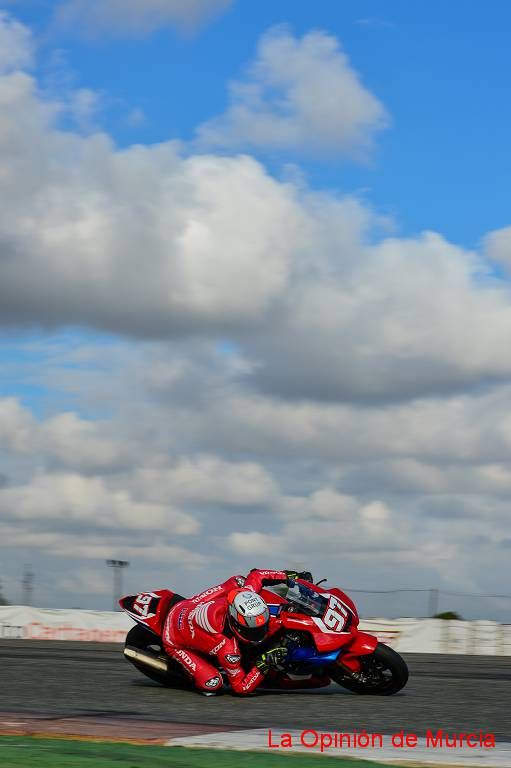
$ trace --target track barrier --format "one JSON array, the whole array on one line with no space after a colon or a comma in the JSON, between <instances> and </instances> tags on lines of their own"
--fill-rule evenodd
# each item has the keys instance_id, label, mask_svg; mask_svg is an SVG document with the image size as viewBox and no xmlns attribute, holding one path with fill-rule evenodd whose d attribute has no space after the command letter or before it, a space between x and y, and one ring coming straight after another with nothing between
<instances>
[{"instance_id":1,"label":"track barrier","mask_svg":"<svg viewBox=\"0 0 511 768\"><path fill-rule=\"evenodd\" d=\"M455 621L435 619L418 619L410 618L392 619L379 618L360 620L361 629L377 636L379 640L402 652L511 656L511 624L502 624L492 621ZM0 639L53 640L122 643L128 630L133 626L133 621L123 612L107 612L72 609L49 610L22 606L0 606Z\"/></svg>"}]
</instances>

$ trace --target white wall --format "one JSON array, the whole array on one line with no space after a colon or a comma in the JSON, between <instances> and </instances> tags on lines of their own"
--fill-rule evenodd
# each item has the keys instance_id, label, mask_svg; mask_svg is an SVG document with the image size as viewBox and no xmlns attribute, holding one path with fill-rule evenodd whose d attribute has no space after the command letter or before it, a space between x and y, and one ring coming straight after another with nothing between
<instances>
[{"instance_id":1,"label":"white wall","mask_svg":"<svg viewBox=\"0 0 511 768\"><path fill-rule=\"evenodd\" d=\"M511 625L504 625L489 621L449 621L430 619L402 619L390 620L382 618L361 621L360 628L377 636L379 640L402 652L511 655ZM126 634L133 622L125 613L78 610L45 610L20 606L0 606L0 638L36 640L74 640L104 642L123 642Z\"/></svg>"}]
</instances>

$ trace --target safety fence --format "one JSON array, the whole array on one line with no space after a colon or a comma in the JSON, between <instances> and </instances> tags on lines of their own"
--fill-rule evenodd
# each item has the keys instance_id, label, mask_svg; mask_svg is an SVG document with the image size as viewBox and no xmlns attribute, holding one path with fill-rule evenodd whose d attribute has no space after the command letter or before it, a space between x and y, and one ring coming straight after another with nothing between
<instances>
[{"instance_id":1,"label":"safety fence","mask_svg":"<svg viewBox=\"0 0 511 768\"><path fill-rule=\"evenodd\" d=\"M360 624L361 629L377 636L379 640L403 652L437 653L511 656L511 625L488 621L454 621L434 619L393 619L379 618L362 620ZM73 609L67 610L48 610L19 606L0 606L0 639L53 640L102 642L122 643L133 622L126 614L119 612L104 612Z\"/></svg>"}]
</instances>

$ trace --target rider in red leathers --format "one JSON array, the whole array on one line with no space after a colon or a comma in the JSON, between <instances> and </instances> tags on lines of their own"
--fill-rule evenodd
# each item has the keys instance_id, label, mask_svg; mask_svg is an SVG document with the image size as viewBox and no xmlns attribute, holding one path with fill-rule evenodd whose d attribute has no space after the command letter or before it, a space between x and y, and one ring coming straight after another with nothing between
<instances>
[{"instance_id":1,"label":"rider in red leathers","mask_svg":"<svg viewBox=\"0 0 511 768\"><path fill-rule=\"evenodd\" d=\"M293 584L296 578L313 579L308 572L298 573L293 571L263 570L252 569L247 577L233 576L223 583L205 590L192 598L183 600L172 607L165 621L163 633L163 640L166 653L183 667L191 678L196 688L205 693L213 693L222 687L223 683L218 667L222 667L228 676L231 688L237 694L249 694L257 688L270 670L276 668L286 655L287 649L283 647L273 648L260 655L252 668L246 673L241 665L239 642L254 645L261 643L268 635L270 614L268 607L259 594L263 586L282 583ZM216 665L209 662L207 656L214 657Z\"/></svg>"}]
</instances>

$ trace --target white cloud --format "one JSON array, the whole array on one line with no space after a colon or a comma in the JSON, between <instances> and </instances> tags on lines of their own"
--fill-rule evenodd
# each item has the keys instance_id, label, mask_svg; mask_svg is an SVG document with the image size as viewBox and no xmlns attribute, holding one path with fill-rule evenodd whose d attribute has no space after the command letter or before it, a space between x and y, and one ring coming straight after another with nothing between
<instances>
[{"instance_id":1,"label":"white cloud","mask_svg":"<svg viewBox=\"0 0 511 768\"><path fill-rule=\"evenodd\" d=\"M49 520L63 520L67 522L85 522L90 528L119 528L123 530L141 530L145 531L172 530L175 535L188 535L196 533L200 526L193 517L167 505L160 505L133 499L127 491L111 488L104 478L96 477L86 477L75 474L52 473L54 474L35 474L26 485L8 487L0 490L0 508L3 518L40 521Z\"/></svg>"},{"instance_id":2,"label":"white cloud","mask_svg":"<svg viewBox=\"0 0 511 768\"><path fill-rule=\"evenodd\" d=\"M201 502L208 505L220 504L242 507L268 504L277 492L274 481L266 470L255 462L229 462L214 456L202 456L195 458L181 458L175 466L164 469L142 469L136 472L132 480L127 483L138 491L142 491L145 497L163 502L168 499Z\"/></svg>"},{"instance_id":3,"label":"white cloud","mask_svg":"<svg viewBox=\"0 0 511 768\"><path fill-rule=\"evenodd\" d=\"M373 135L387 124L388 120L385 109L375 96L364 87L335 38L321 31L310 32L301 38L295 38L286 28L278 27L263 35L259 43L256 59L251 65L245 79L231 84L229 106L224 114L202 125L198 131L199 141L207 146L240 149L246 148L325 152L365 152L370 145Z\"/></svg>"},{"instance_id":4,"label":"white cloud","mask_svg":"<svg viewBox=\"0 0 511 768\"><path fill-rule=\"evenodd\" d=\"M121 332L130 328L136 335L169 335L210 327L220 329L255 321L285 288L293 251L299 247L302 228L300 206L294 201L294 190L271 179L260 165L250 158L222 158L199 156L181 160L173 144L116 151L107 136L99 134L88 137L59 132L50 122L64 108L40 101L34 81L24 74L18 73L0 79L0 106L5 120L0 143L2 197L10 202L0 211L0 251L3 255L0 270L1 321L45 323L90 323ZM39 281L26 280L27 270L42 277Z\"/></svg>"},{"instance_id":5,"label":"white cloud","mask_svg":"<svg viewBox=\"0 0 511 768\"><path fill-rule=\"evenodd\" d=\"M57 8L57 18L60 23L73 26L91 34L124 35L137 37L147 34L160 27L171 25L186 29L192 29L212 16L225 10L233 0L159 0L66 0Z\"/></svg>"},{"instance_id":6,"label":"white cloud","mask_svg":"<svg viewBox=\"0 0 511 768\"><path fill-rule=\"evenodd\" d=\"M0 78L0 109L2 113L0 194L5 202L0 213L0 322L4 325L82 325L139 337L180 337L190 335L234 340L239 350L240 374L257 389L287 399L376 402L455 393L482 383L504 381L511 371L507 342L511 328L510 287L480 278L486 267L478 255L452 245L435 232L407 239L386 238L369 246L382 222L355 198L337 198L272 178L253 157L182 156L174 143L118 150L106 134L86 136L58 130L58 118L75 103L52 103L42 99L34 79L18 71Z\"/></svg>"},{"instance_id":7,"label":"white cloud","mask_svg":"<svg viewBox=\"0 0 511 768\"><path fill-rule=\"evenodd\" d=\"M450 394L485 383L506 381L511 373L511 353L507 340L511 331L511 296L508 284L481 279L487 269L477 255L454 246L437 234L426 233L419 237L406 240L391 238L364 250L360 261L351 273L316 277L312 274L287 294L283 312L278 317L278 332L261 335L252 340L248 352L261 366L254 370L254 379L261 388L286 398L309 398L330 401L344 400L366 402L398 401L422 395Z\"/></svg>"},{"instance_id":8,"label":"white cloud","mask_svg":"<svg viewBox=\"0 0 511 768\"><path fill-rule=\"evenodd\" d=\"M21 68L27 68L31 66L33 62L34 47L31 33L28 28L11 17L0 9L0 75L13 70Z\"/></svg>"},{"instance_id":9,"label":"white cloud","mask_svg":"<svg viewBox=\"0 0 511 768\"><path fill-rule=\"evenodd\" d=\"M488 258L492 261L504 267L507 271L511 271L511 226L490 232L485 238L483 243L485 252Z\"/></svg>"},{"instance_id":10,"label":"white cloud","mask_svg":"<svg viewBox=\"0 0 511 768\"><path fill-rule=\"evenodd\" d=\"M276 537L256 531L250 531L246 532L234 532L229 534L226 540L227 545L230 550L238 555L250 558L281 556L283 549L281 545L281 541Z\"/></svg>"},{"instance_id":11,"label":"white cloud","mask_svg":"<svg viewBox=\"0 0 511 768\"><path fill-rule=\"evenodd\" d=\"M16 398L0 398L0 437L5 448L21 457L25 456L40 457L50 466L74 470L85 473L99 473L112 472L132 463L136 455L136 449L129 441L111 433L110 424L99 421L86 421L73 412L62 412L38 422L27 408L23 408Z\"/></svg>"},{"instance_id":12,"label":"white cloud","mask_svg":"<svg viewBox=\"0 0 511 768\"><path fill-rule=\"evenodd\" d=\"M412 572L415 585L436 583L460 587L465 577L464 591L490 591L486 562L494 549L494 569L505 569L505 542L507 534L507 496L510 488L511 432L507 415L511 396L508 388L455 398L430 400L382 407L289 403L262 396L247 396L231 377L231 360L225 357L224 386L218 381L211 388L207 370L196 364L188 371L188 396L155 398L141 386L145 370L153 365L155 349L138 351L138 380L133 360L123 359L109 347L112 368L98 371L98 408L109 390L118 397L108 430L92 430L99 454L111 433L130 440L131 450L124 466L109 465L109 475L91 477L81 468L72 472L59 469L52 426L56 420L65 433L66 415L37 420L12 400L2 403L5 486L0 492L2 519L10 522L0 532L13 551L37 551L42 555L98 560L117 556L141 564L151 562L187 567L195 563L197 588L225 573L224 537L228 545L230 571L245 570L258 564L286 566L298 562L335 581L370 587L386 575L388 586L406 585ZM202 526L195 535L185 522L186 548L176 547L176 509ZM90 439L80 420L76 427L71 419L69 453L73 453L72 440ZM58 386L54 346L50 343L53 387ZM174 353L161 344L160 355L172 361ZM162 571L155 584L165 583L171 578ZM94 366L95 359L91 348L84 357ZM193 360L191 349L183 344L180 350ZM69 354L64 351L63 366L69 363ZM209 445L211 453L198 453Z\"/></svg>"},{"instance_id":13,"label":"white cloud","mask_svg":"<svg viewBox=\"0 0 511 768\"><path fill-rule=\"evenodd\" d=\"M107 559L132 558L136 562L163 564L166 572L170 569L183 569L204 568L210 560L207 556L184 547L165 543L162 535L152 541L142 537L133 537L127 540L124 532L116 532L115 534L93 533L88 532L81 535L74 533L54 531L47 532L8 524L0 523L0 539L9 543L9 548L15 551L24 550L31 550L37 553L51 556L52 563L56 565L55 557L66 559L76 562L77 559L103 561Z\"/></svg>"},{"instance_id":14,"label":"white cloud","mask_svg":"<svg viewBox=\"0 0 511 768\"><path fill-rule=\"evenodd\" d=\"M382 501L376 500L364 505L355 498L350 498L331 489L325 488L314 492L310 497L299 497L283 498L276 508L280 513L284 523L277 533L265 533L257 531L242 532L236 531L227 536L226 545L229 550L253 556L263 556L269 554L283 558L295 557L306 562L308 558L316 560L322 555L328 558L336 554L348 560L376 552L380 554L387 553L390 558L396 560L408 551L411 525L404 515L392 510Z\"/></svg>"}]
</instances>

